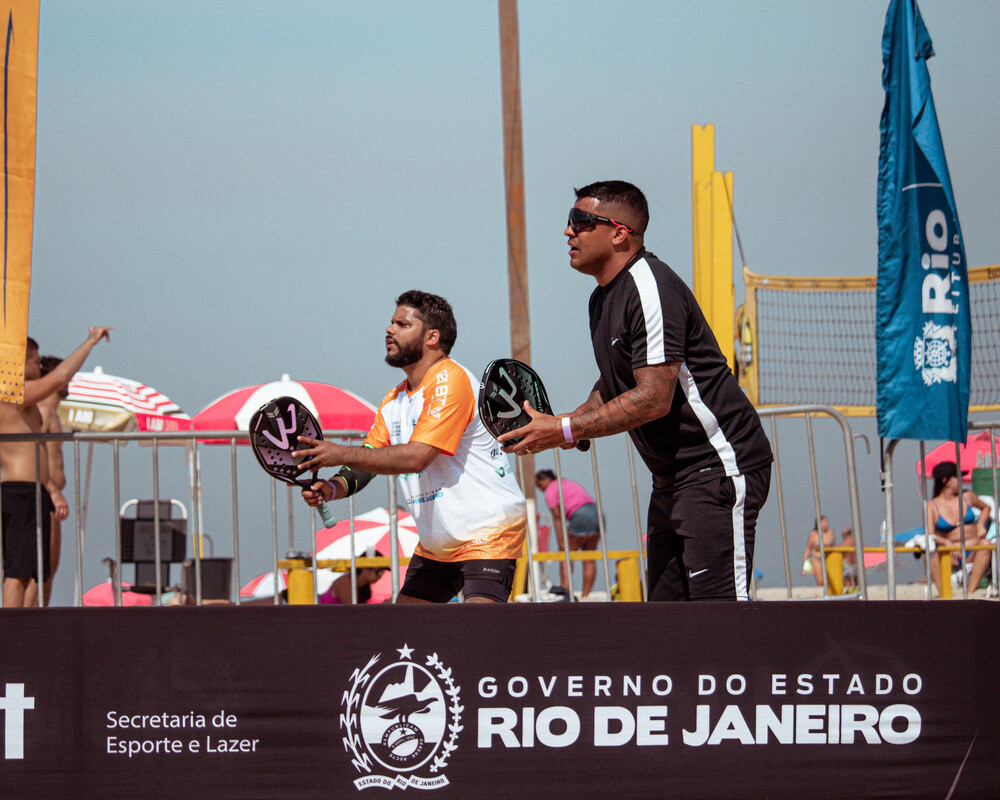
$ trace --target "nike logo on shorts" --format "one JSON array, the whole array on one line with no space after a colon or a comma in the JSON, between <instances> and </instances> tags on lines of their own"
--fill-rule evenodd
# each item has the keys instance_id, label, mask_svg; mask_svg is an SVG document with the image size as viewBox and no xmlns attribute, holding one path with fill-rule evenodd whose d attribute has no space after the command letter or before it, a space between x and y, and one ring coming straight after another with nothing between
<instances>
[{"instance_id":1,"label":"nike logo on shorts","mask_svg":"<svg viewBox=\"0 0 1000 800\"><path fill-rule=\"evenodd\" d=\"M707 568L695 572L688 570L688 579L692 579L700 575L708 572L709 570Z\"/></svg>"}]
</instances>

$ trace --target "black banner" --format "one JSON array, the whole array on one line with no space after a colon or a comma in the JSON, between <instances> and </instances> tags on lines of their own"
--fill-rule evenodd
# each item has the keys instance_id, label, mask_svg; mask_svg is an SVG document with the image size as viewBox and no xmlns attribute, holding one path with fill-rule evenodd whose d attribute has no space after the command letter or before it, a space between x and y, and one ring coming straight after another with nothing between
<instances>
[{"instance_id":1,"label":"black banner","mask_svg":"<svg viewBox=\"0 0 1000 800\"><path fill-rule=\"evenodd\" d=\"M0 711L3 717L0 798L250 799L376 798L404 792L430 798L705 797L996 797L1000 704L996 643L1000 605L987 602L844 602L724 604L553 604L506 606L239 607L10 610L0 613Z\"/></svg>"}]
</instances>

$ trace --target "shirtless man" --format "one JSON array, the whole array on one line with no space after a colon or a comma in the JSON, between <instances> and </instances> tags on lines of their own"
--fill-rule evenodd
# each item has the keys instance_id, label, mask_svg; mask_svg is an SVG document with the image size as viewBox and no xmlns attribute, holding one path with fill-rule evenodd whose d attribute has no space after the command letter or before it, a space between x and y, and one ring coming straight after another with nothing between
<instances>
[{"instance_id":1,"label":"shirtless man","mask_svg":"<svg viewBox=\"0 0 1000 800\"><path fill-rule=\"evenodd\" d=\"M46 486L54 506L54 511L50 513L51 519L49 574L44 583L43 605L48 606L50 602L52 581L59 565L61 552L61 522L67 518L69 513L69 506L62 493L67 483L61 441L49 440L46 444L50 481ZM64 386L56 392L45 397L37 404L42 416L42 433L62 433L62 428L58 415L58 404L68 396L68 387ZM38 606L38 583L32 578L26 590L24 605L29 607ZM53 356L42 356L41 361L41 377L46 375L62 362L60 358Z\"/></svg>"},{"instance_id":2,"label":"shirtless man","mask_svg":"<svg viewBox=\"0 0 1000 800\"><path fill-rule=\"evenodd\" d=\"M0 449L0 454L3 543L3 604L5 608L25 606L25 590L32 578L38 579L36 533L38 525L35 506L36 452L35 443L31 441L4 442ZM42 377L37 342L27 339L23 404L0 402L0 434L35 434L43 432L43 417L38 405L40 401L64 387L83 364L93 347L102 339L109 339L111 327L91 326L86 340L46 376ZM37 469L42 485L43 564L47 573L41 577L43 583L50 578L49 559L50 513L57 511L49 495L49 487L53 486L46 448L40 448Z\"/></svg>"}]
</instances>

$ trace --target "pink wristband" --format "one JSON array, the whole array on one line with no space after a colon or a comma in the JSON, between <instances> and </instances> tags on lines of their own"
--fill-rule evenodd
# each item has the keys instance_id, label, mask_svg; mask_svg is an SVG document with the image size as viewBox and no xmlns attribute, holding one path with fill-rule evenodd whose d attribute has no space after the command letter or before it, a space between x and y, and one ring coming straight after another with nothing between
<instances>
[{"instance_id":1,"label":"pink wristband","mask_svg":"<svg viewBox=\"0 0 1000 800\"><path fill-rule=\"evenodd\" d=\"M571 417L567 416L562 418L562 424L564 439L567 444L575 444L571 428Z\"/></svg>"}]
</instances>

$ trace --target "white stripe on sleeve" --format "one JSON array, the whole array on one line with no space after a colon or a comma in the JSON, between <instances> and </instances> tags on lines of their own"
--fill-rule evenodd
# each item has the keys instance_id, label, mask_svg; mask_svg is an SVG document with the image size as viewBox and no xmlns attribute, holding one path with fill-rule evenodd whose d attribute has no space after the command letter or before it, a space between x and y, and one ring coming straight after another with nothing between
<instances>
[{"instance_id":1,"label":"white stripe on sleeve","mask_svg":"<svg viewBox=\"0 0 1000 800\"><path fill-rule=\"evenodd\" d=\"M647 261L643 257L630 268L630 274L636 286L642 307L646 332L646 365L654 365L666 363L663 314L656 282Z\"/></svg>"}]
</instances>

